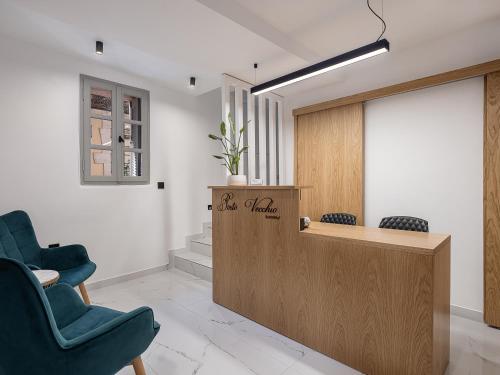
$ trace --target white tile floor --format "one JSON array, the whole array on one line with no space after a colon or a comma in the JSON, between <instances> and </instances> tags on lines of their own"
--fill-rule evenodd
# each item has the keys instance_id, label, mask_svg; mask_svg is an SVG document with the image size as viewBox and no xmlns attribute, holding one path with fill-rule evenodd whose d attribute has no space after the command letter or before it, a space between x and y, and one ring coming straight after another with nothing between
<instances>
[{"instance_id":1,"label":"white tile floor","mask_svg":"<svg viewBox=\"0 0 500 375\"><path fill-rule=\"evenodd\" d=\"M359 373L336 361L318 353L213 303L211 299L211 283L201 280L177 270L170 270L130 281L99 289L89 290L93 303L125 311L144 305L152 306L157 321L163 325L154 342L143 356L147 373L151 375L238 375L242 374L265 375L347 375ZM452 316L452 334L451 362L446 375L500 375L500 331L476 322ZM130 366L120 371L119 375L134 374Z\"/></svg>"}]
</instances>

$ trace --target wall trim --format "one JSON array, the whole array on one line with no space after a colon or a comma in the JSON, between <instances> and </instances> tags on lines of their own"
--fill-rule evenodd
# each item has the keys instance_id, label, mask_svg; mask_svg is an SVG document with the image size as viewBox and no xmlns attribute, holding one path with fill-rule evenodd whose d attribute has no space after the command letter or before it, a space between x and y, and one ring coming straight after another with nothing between
<instances>
[{"instance_id":1,"label":"wall trim","mask_svg":"<svg viewBox=\"0 0 500 375\"><path fill-rule=\"evenodd\" d=\"M159 272L164 271L168 269L168 263L162 265L133 272L93 282L86 284L88 290L93 290L109 286L114 285L118 283L127 281L153 274Z\"/></svg>"},{"instance_id":2,"label":"wall trim","mask_svg":"<svg viewBox=\"0 0 500 375\"><path fill-rule=\"evenodd\" d=\"M314 112L355 103L367 101L426 88L461 80L482 76L493 72L500 71L500 59L463 68L437 74L401 83L372 90L311 105L299 108L293 109L293 116L303 115Z\"/></svg>"},{"instance_id":3,"label":"wall trim","mask_svg":"<svg viewBox=\"0 0 500 375\"><path fill-rule=\"evenodd\" d=\"M480 323L484 323L483 314L483 312L466 308L464 307L454 305L450 305L450 310L451 314L464 318L475 321Z\"/></svg>"}]
</instances>

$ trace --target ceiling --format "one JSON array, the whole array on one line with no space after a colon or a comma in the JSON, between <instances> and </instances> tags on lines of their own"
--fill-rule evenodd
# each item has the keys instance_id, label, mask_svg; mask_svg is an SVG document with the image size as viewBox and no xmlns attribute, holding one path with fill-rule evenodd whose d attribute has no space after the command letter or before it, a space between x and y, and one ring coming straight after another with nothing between
<instances>
[{"instance_id":1,"label":"ceiling","mask_svg":"<svg viewBox=\"0 0 500 375\"><path fill-rule=\"evenodd\" d=\"M288 73L294 70L376 40L381 30L380 22L371 14L362 0L212 0L149 0L140 2L128 0L91 0L81 1L59 0L0 0L0 34L4 34L114 67L159 81L172 88L197 95L219 87L223 72L251 82L255 81L254 62L258 62L257 83ZM431 40L453 34L482 23L500 19L500 6L497 0L384 0L383 11L388 26L386 36L391 41L391 54L406 50ZM316 80L280 90L282 94L293 94L303 89L330 84L345 76L345 72L332 72ZM105 54L97 57L93 52L95 39L102 39L105 44ZM193 75L197 77L197 89L188 90L188 78ZM373 7L382 13L382 0L371 0Z\"/></svg>"}]
</instances>

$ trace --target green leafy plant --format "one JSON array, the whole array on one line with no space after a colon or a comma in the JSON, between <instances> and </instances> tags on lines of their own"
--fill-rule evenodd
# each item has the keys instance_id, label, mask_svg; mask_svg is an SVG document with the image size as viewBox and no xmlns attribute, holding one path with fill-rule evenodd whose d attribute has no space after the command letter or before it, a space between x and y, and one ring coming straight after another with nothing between
<instances>
[{"instance_id":1,"label":"green leafy plant","mask_svg":"<svg viewBox=\"0 0 500 375\"><path fill-rule=\"evenodd\" d=\"M236 125L230 113L228 116L228 120L230 128L230 134L235 135L235 141L233 142L227 135L226 123L223 120L220 125L220 136L209 134L208 137L213 140L218 141L222 144L224 152L220 155L213 155L213 157L224 162L222 165L225 166L232 175L237 175L241 158L241 154L248 149L248 146L241 147L242 136L245 130L244 125L236 135ZM236 143L236 138L238 138Z\"/></svg>"}]
</instances>

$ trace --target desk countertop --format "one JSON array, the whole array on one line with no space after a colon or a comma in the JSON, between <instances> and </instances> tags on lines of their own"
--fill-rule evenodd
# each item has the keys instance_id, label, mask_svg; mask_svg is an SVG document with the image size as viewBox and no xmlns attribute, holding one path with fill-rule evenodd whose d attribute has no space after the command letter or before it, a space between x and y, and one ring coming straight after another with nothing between
<instances>
[{"instance_id":1,"label":"desk countertop","mask_svg":"<svg viewBox=\"0 0 500 375\"><path fill-rule=\"evenodd\" d=\"M345 240L351 240L370 243L377 243L387 247L392 247L396 249L407 250L414 252L433 254L440 250L440 245L450 240L450 236L442 234L415 232L398 230L375 228L360 226L343 225L315 222L311 222L309 227L299 234L305 236Z\"/></svg>"}]
</instances>

